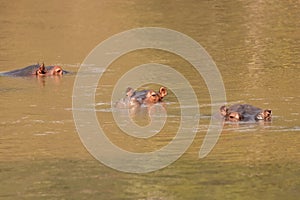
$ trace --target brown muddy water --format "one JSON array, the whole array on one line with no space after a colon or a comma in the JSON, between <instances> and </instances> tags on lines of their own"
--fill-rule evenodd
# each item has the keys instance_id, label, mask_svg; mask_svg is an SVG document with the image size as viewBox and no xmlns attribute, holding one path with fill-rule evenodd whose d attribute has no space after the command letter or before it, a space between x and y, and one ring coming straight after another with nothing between
<instances>
[{"instance_id":1,"label":"brown muddy water","mask_svg":"<svg viewBox=\"0 0 300 200\"><path fill-rule=\"evenodd\" d=\"M110 107L110 92L119 77L130 68L145 63L159 63L171 66L182 73L192 84L197 96L201 113L196 136L192 144L178 160L165 168L154 172L143 174L126 173L109 168L91 156L81 142L73 119L72 98L76 73L62 77L26 78L0 77L0 199L300 199L300 94L299 90L300 60L300 2L296 0L286 1L251 1L247 0L233 1L130 1L84 1L80 0L68 1L47 1L25 0L23 1L0 1L0 71L7 71L41 62L48 65L59 64L69 71L77 72L80 65L93 48L106 39L117 33L134 28L143 27L161 27L175 30L191 37L203 46L215 62L223 78L228 103L249 103L259 107L272 109L274 118L271 123L243 124L226 124L217 143L211 152L205 158L199 159L198 154L209 123L211 102L205 82L186 61L171 53L150 49L131 52L117 59L103 75L97 86L95 106L98 119L113 142L128 151L144 152L159 149L170 142L179 125L180 119L180 110L175 94L171 91L164 101L169 118L163 132L148 140L134 138L122 133L114 124ZM158 82L163 79L163 75L156 77ZM151 85L154 89L158 89L159 85Z\"/></svg>"}]
</instances>

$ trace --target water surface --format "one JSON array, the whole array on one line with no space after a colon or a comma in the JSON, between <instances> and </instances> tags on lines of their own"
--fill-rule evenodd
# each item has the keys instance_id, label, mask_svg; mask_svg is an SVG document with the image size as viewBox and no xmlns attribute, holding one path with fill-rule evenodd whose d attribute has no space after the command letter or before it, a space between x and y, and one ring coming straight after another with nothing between
<instances>
[{"instance_id":1,"label":"water surface","mask_svg":"<svg viewBox=\"0 0 300 200\"><path fill-rule=\"evenodd\" d=\"M113 142L130 151L148 152L158 149L170 142L176 133L180 119L180 107L172 90L165 99L169 118L163 131L147 141L134 138L120 132L113 122L110 104L110 92L119 77L129 69L140 64L155 62L168 65L181 72L192 84L198 98L201 114L195 140L183 156L171 165L161 170L146 174L129 174L110 169L93 158L81 143L72 116L72 93L75 74L68 75L61 78L48 77L39 79L34 77L24 78L0 77L0 177L1 181L0 197L4 199L211 199L298 199L300 194L300 141L300 95L299 91L300 53L299 38L300 28L299 1L154 1L142 2L133 0L127 1L50 1L41 3L34 0L24 1L0 1L0 71L7 71L41 62L47 65L60 64L67 70L75 72L91 50L102 41L117 33L133 28L153 26L173 29L192 37L204 47L216 63L224 81L228 103L249 103L259 107L272 109L274 117L272 123L242 124L226 124L217 144L209 155L202 160L197 157L209 123L211 102L205 83L188 62L173 54L156 50L143 50L125 55L115 61L103 75L96 92L95 105L97 116ZM158 89L159 85L147 85Z\"/></svg>"}]
</instances>

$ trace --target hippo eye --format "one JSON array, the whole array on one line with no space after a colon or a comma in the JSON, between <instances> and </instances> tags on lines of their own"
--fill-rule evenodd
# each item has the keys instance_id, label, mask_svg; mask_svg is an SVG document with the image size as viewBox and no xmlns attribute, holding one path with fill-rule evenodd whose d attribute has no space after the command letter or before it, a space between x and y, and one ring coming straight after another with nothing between
<instances>
[{"instance_id":1,"label":"hippo eye","mask_svg":"<svg viewBox=\"0 0 300 200\"><path fill-rule=\"evenodd\" d=\"M55 72L60 73L62 71L59 69Z\"/></svg>"},{"instance_id":2,"label":"hippo eye","mask_svg":"<svg viewBox=\"0 0 300 200\"><path fill-rule=\"evenodd\" d=\"M230 116L230 118L234 118L234 116Z\"/></svg>"},{"instance_id":3,"label":"hippo eye","mask_svg":"<svg viewBox=\"0 0 300 200\"><path fill-rule=\"evenodd\" d=\"M151 96L156 97L156 94L152 94Z\"/></svg>"}]
</instances>

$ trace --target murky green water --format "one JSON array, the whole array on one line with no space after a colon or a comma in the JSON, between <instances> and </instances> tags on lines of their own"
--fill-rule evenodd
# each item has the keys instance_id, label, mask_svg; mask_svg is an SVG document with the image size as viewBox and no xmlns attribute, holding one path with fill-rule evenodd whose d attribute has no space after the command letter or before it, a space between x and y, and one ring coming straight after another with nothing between
<instances>
[{"instance_id":1,"label":"murky green water","mask_svg":"<svg viewBox=\"0 0 300 200\"><path fill-rule=\"evenodd\" d=\"M162 27L176 30L190 36L202 45L212 57L221 72L225 87L228 103L248 103L264 108L271 108L274 116L272 123L238 125L230 124L225 125L217 144L209 155L202 160L197 157L208 126L211 106L208 91L201 76L197 76L188 63L172 54L155 50L144 50L126 55L115 61L100 81L96 96L96 105L98 120L103 124L111 140L123 148L132 151L151 151L162 147L170 142L178 127L180 116L176 97L171 91L165 100L170 118L163 132L147 141L133 138L121 133L114 125L111 112L106 110L110 97L109 91L118 79L127 69L144 63L157 62L171 66L178 70L188 78L196 92L201 112L196 138L185 154L171 165L161 170L146 174L129 174L110 169L93 158L81 143L75 127L72 114L72 95L75 75L46 79L0 77L0 199L298 199L300 194L300 95L299 91L300 59L300 49L299 40L300 28L299 1L125 1L52 1L44 2L29 0L25 1L0 1L0 71L6 71L27 66L39 62L63 65L67 70L76 72L84 59L92 49L102 41L119 32L138 27Z\"/></svg>"}]
</instances>

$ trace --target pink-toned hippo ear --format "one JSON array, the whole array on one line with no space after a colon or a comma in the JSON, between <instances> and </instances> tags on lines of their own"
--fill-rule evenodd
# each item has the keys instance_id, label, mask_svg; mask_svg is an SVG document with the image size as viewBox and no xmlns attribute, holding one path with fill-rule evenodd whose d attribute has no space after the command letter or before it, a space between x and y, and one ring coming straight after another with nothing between
<instances>
[{"instance_id":1,"label":"pink-toned hippo ear","mask_svg":"<svg viewBox=\"0 0 300 200\"><path fill-rule=\"evenodd\" d=\"M270 115L272 114L272 111L270 109L266 109L265 111L264 109L264 113Z\"/></svg>"},{"instance_id":2,"label":"pink-toned hippo ear","mask_svg":"<svg viewBox=\"0 0 300 200\"><path fill-rule=\"evenodd\" d=\"M228 113L227 114L228 110L227 108L224 104L224 106L221 106L220 109L220 113L222 116L226 116Z\"/></svg>"},{"instance_id":3,"label":"pink-toned hippo ear","mask_svg":"<svg viewBox=\"0 0 300 200\"><path fill-rule=\"evenodd\" d=\"M264 109L263 116L264 114L264 119L267 120L271 120L272 115L272 111L270 109L266 109L265 111Z\"/></svg>"},{"instance_id":4,"label":"pink-toned hippo ear","mask_svg":"<svg viewBox=\"0 0 300 200\"><path fill-rule=\"evenodd\" d=\"M165 87L161 87L159 90L160 95L161 99L167 95L167 89Z\"/></svg>"},{"instance_id":5,"label":"pink-toned hippo ear","mask_svg":"<svg viewBox=\"0 0 300 200\"><path fill-rule=\"evenodd\" d=\"M39 69L45 70L45 66L43 62L39 67Z\"/></svg>"},{"instance_id":6,"label":"pink-toned hippo ear","mask_svg":"<svg viewBox=\"0 0 300 200\"><path fill-rule=\"evenodd\" d=\"M35 74L38 75L44 75L48 72L47 71L45 67L44 63L42 63L36 71Z\"/></svg>"},{"instance_id":7,"label":"pink-toned hippo ear","mask_svg":"<svg viewBox=\"0 0 300 200\"><path fill-rule=\"evenodd\" d=\"M133 95L134 91L134 89L130 87L129 86L126 90L126 96L131 97Z\"/></svg>"}]
</instances>

